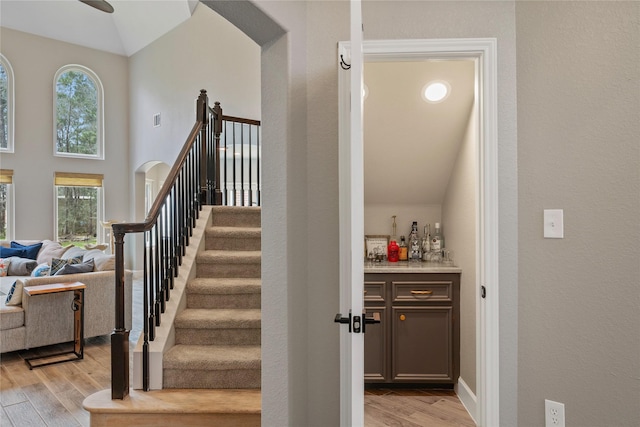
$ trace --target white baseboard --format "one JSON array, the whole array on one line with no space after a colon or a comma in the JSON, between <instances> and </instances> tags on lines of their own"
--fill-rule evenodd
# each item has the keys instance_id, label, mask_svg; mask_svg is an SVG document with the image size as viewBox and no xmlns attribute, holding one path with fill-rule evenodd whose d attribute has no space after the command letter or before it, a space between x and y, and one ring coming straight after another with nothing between
<instances>
[{"instance_id":1,"label":"white baseboard","mask_svg":"<svg viewBox=\"0 0 640 427\"><path fill-rule=\"evenodd\" d=\"M471 391L469 387L463 379L460 376L456 385L455 383L454 390L458 397L469 414L472 418L477 425L477 402L476 395Z\"/></svg>"}]
</instances>

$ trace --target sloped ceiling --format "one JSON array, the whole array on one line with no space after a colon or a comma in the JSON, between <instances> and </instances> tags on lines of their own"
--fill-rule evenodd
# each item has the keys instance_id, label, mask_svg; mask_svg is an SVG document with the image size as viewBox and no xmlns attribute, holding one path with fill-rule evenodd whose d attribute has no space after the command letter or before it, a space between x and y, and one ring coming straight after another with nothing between
<instances>
[{"instance_id":1,"label":"sloped ceiling","mask_svg":"<svg viewBox=\"0 0 640 427\"><path fill-rule=\"evenodd\" d=\"M423 60L400 62L366 62L364 68L364 82L368 89L368 94L364 102L364 147L365 203L409 205L442 204L449 178L468 124L469 116L474 100L475 65L472 60ZM439 103L428 103L422 99L421 91L428 82L445 80L452 87L448 98Z\"/></svg>"},{"instance_id":2,"label":"sloped ceiling","mask_svg":"<svg viewBox=\"0 0 640 427\"><path fill-rule=\"evenodd\" d=\"M115 12L111 14L102 12L76 0L1 0L0 5L0 25L8 28L126 56L130 56L186 20L190 18L198 2L197 0L110 0Z\"/></svg>"}]
</instances>

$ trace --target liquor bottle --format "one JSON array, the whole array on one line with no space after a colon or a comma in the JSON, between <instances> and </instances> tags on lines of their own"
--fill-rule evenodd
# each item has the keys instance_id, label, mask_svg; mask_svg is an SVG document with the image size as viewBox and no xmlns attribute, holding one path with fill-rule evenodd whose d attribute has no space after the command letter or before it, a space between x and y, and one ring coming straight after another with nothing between
<instances>
[{"instance_id":1,"label":"liquor bottle","mask_svg":"<svg viewBox=\"0 0 640 427\"><path fill-rule=\"evenodd\" d=\"M398 256L399 261L407 261L408 257L408 250L405 239L405 236L401 236L401 242L399 246L399 258Z\"/></svg>"},{"instance_id":2,"label":"liquor bottle","mask_svg":"<svg viewBox=\"0 0 640 427\"><path fill-rule=\"evenodd\" d=\"M391 241L388 248L388 262L398 262L399 258L399 247L395 240L391 240Z\"/></svg>"},{"instance_id":3,"label":"liquor bottle","mask_svg":"<svg viewBox=\"0 0 640 427\"><path fill-rule=\"evenodd\" d=\"M437 252L441 253L442 249L444 249L444 239L442 235L440 224L441 223L435 223L435 227L434 234L431 239L431 249L433 252Z\"/></svg>"},{"instance_id":4,"label":"liquor bottle","mask_svg":"<svg viewBox=\"0 0 640 427\"><path fill-rule=\"evenodd\" d=\"M392 217L393 221L392 226L392 233L390 237L390 240L395 240L396 242L398 241L397 236L397 232L396 215L393 215Z\"/></svg>"},{"instance_id":5,"label":"liquor bottle","mask_svg":"<svg viewBox=\"0 0 640 427\"><path fill-rule=\"evenodd\" d=\"M416 221L413 221L411 230L409 238L409 252L408 256L409 260L414 261L421 261L422 257L422 253L421 248L420 241L418 233L418 226Z\"/></svg>"},{"instance_id":6,"label":"liquor bottle","mask_svg":"<svg viewBox=\"0 0 640 427\"><path fill-rule=\"evenodd\" d=\"M422 257L423 261L429 261L430 243L431 238L430 233L430 224L426 224L424 228L424 235L422 239Z\"/></svg>"}]
</instances>

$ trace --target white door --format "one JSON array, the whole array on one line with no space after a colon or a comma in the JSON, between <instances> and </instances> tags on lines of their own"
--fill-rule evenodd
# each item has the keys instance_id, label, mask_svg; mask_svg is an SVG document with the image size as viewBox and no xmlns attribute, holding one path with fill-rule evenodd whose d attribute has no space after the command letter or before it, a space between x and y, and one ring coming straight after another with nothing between
<instances>
[{"instance_id":1,"label":"white door","mask_svg":"<svg viewBox=\"0 0 640 427\"><path fill-rule=\"evenodd\" d=\"M341 67L339 72L340 204L340 264L341 314L347 318L350 309L353 316L362 316L364 267L364 234L363 223L364 213L363 176L362 74L364 60L393 60L423 57L455 57L476 58L478 62L478 94L481 105L478 189L479 193L477 261L478 295L476 314L477 382L476 398L467 403L467 407L475 407L471 412L479 426L499 426L499 311L498 254L497 75L496 39L395 40L362 42L360 0L352 1L351 42L339 42L339 60ZM363 364L364 338L361 333L350 333L344 324L341 328L341 426L362 426L364 416L364 379Z\"/></svg>"},{"instance_id":2,"label":"white door","mask_svg":"<svg viewBox=\"0 0 640 427\"><path fill-rule=\"evenodd\" d=\"M341 128L339 161L340 179L340 314L346 323L340 326L341 396L341 427L356 427L364 425L364 338L361 332L363 319L364 239L364 180L362 108L362 85L363 75L361 0L351 0L351 49L340 49L341 73L347 73L341 76L340 80L348 78L350 90L341 91L340 116L349 115L349 124Z\"/></svg>"}]
</instances>

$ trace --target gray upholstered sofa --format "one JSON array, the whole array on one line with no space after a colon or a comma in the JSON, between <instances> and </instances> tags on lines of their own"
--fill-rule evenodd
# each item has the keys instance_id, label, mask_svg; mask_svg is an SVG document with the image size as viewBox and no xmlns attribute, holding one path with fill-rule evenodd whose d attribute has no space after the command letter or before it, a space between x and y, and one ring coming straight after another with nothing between
<instances>
[{"instance_id":1,"label":"gray upholstered sofa","mask_svg":"<svg viewBox=\"0 0 640 427\"><path fill-rule=\"evenodd\" d=\"M22 280L25 287L68 282L83 282L86 286L84 293L85 304L84 311L84 338L109 334L113 331L115 323L115 273L112 262L106 257L107 262L100 263L103 270L57 276L32 277L28 276L12 276L0 277L0 336L0 353L32 348L73 341L73 317L72 306L73 292L68 292L31 296L22 290L22 305L5 305L6 296L16 280ZM125 325L127 329L131 328L132 271L125 271ZM8 242L1 241L0 246L8 246Z\"/></svg>"}]
</instances>

